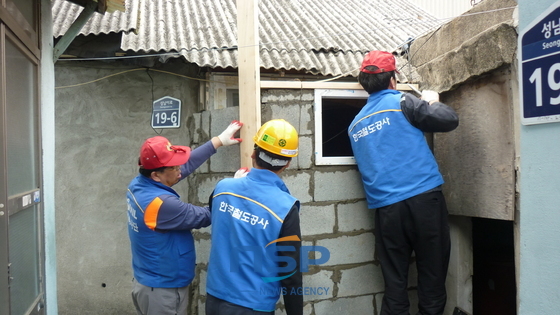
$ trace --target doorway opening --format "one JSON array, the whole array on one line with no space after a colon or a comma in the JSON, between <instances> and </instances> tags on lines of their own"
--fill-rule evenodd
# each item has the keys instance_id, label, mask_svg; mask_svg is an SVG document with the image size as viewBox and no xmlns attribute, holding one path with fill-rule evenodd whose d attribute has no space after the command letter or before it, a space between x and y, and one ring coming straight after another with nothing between
<instances>
[{"instance_id":1,"label":"doorway opening","mask_svg":"<svg viewBox=\"0 0 560 315\"><path fill-rule=\"evenodd\" d=\"M513 221L508 221L478 218L473 218L472 224L473 234L473 314L489 314L516 315L516 293L515 260L513 225Z\"/></svg>"}]
</instances>

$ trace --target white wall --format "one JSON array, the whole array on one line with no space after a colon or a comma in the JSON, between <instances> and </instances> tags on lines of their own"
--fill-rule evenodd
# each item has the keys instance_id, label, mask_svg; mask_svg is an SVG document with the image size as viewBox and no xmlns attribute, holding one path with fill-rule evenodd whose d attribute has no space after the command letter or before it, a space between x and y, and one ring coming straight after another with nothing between
<instances>
[{"instance_id":1,"label":"white wall","mask_svg":"<svg viewBox=\"0 0 560 315\"><path fill-rule=\"evenodd\" d=\"M55 220L55 147L55 99L54 92L55 88L54 79L53 46L51 4L50 0L40 0L41 6L41 27L42 31L41 36L42 47L41 54L41 70L40 87L41 93L40 97L41 101L41 122L43 174L43 192L45 252L45 275L46 309L47 314L58 314L57 295L56 253Z\"/></svg>"},{"instance_id":2,"label":"white wall","mask_svg":"<svg viewBox=\"0 0 560 315\"><path fill-rule=\"evenodd\" d=\"M560 259L560 215L558 197L560 190L560 123L545 124L528 126L521 126L520 143L521 155L520 184L519 250L518 314L522 315L537 314L556 314L560 305L557 285L560 281L560 272L558 272L558 263ZM519 0L519 29L522 30L550 6L554 3L560 7L560 1L546 0Z\"/></svg>"},{"instance_id":3,"label":"white wall","mask_svg":"<svg viewBox=\"0 0 560 315\"><path fill-rule=\"evenodd\" d=\"M471 0L409 0L414 4L440 19L445 19L455 17L467 11L472 8ZM481 1L478 0L477 3Z\"/></svg>"}]
</instances>

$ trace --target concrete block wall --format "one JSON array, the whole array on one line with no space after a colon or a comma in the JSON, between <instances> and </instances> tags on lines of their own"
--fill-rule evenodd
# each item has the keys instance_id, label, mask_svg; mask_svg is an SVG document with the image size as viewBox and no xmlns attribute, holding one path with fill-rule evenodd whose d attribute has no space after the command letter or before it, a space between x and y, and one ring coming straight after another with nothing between
<instances>
[{"instance_id":1,"label":"concrete block wall","mask_svg":"<svg viewBox=\"0 0 560 315\"><path fill-rule=\"evenodd\" d=\"M303 285L316 290L304 296L304 314L379 314L384 288L383 278L379 264L375 257L374 211L368 210L359 174L355 166L315 166L314 160L313 105L313 90L262 90L262 122L277 118L285 119L295 126L300 136L299 155L281 176L292 194L302 202L300 215L303 245L323 246L330 251L330 259L322 265L310 266L309 272L304 273ZM189 180L191 203L205 205L216 183L222 178L232 176L240 165L238 147L221 148L210 160L208 167L199 169ZM194 231L197 250L197 263L196 278L191 287L193 299L189 308L192 314L204 314L206 275L210 245L210 228ZM217 135L232 119L237 119L238 111L237 107L216 109L194 114L194 139L208 139L209 135ZM411 263L410 280L411 312L416 313L416 270ZM285 314L281 298L278 303L277 314Z\"/></svg>"}]
</instances>

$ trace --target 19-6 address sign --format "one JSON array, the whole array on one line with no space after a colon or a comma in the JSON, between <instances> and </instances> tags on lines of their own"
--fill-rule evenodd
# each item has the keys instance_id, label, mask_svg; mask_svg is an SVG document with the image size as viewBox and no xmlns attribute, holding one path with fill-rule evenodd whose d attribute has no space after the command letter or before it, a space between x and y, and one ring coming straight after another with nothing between
<instances>
[{"instance_id":1,"label":"19-6 address sign","mask_svg":"<svg viewBox=\"0 0 560 315\"><path fill-rule=\"evenodd\" d=\"M152 128L179 128L180 124L181 100L167 96L157 100L153 102L152 121Z\"/></svg>"},{"instance_id":2,"label":"19-6 address sign","mask_svg":"<svg viewBox=\"0 0 560 315\"><path fill-rule=\"evenodd\" d=\"M522 64L520 69L521 107L521 122L525 125L555 122L560 122L560 1L557 1L537 18L519 35L519 46Z\"/></svg>"}]
</instances>

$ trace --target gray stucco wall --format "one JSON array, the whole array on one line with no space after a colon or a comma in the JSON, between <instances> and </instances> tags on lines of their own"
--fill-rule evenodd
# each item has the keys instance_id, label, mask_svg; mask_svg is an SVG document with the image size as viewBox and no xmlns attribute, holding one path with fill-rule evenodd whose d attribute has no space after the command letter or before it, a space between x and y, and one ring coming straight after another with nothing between
<instances>
[{"instance_id":1,"label":"gray stucco wall","mask_svg":"<svg viewBox=\"0 0 560 315\"><path fill-rule=\"evenodd\" d=\"M150 124L152 104L152 81L144 69L124 73L91 83L56 90L56 222L59 314L136 314L130 298L130 286L132 278L126 214L126 186L137 173L138 150L145 139L156 135ZM187 145L191 143L192 135L188 126L198 99L198 81L150 70L153 81L153 98L171 96L182 100L181 128L175 129L156 130L173 143ZM56 65L56 87L69 86L92 81L110 75L138 68L119 65L119 63L59 61ZM197 75L195 70L176 60L165 65L161 70L171 71L193 77ZM188 185L177 185L179 194L186 195Z\"/></svg>"}]
</instances>

